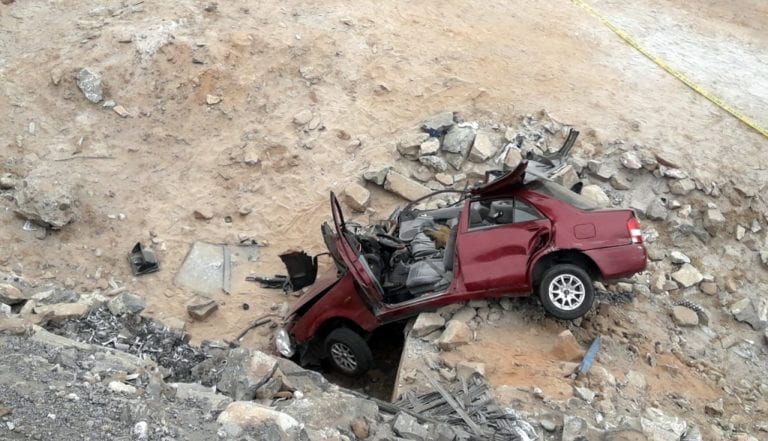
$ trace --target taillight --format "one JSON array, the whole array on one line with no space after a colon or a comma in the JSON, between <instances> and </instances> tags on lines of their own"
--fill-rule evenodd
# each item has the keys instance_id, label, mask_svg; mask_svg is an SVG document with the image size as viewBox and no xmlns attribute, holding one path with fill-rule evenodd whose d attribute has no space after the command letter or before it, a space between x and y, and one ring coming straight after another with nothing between
<instances>
[{"instance_id":1,"label":"taillight","mask_svg":"<svg viewBox=\"0 0 768 441\"><path fill-rule=\"evenodd\" d=\"M639 244L643 243L643 239L641 227L639 221L633 215L627 222L627 228L633 244Z\"/></svg>"}]
</instances>

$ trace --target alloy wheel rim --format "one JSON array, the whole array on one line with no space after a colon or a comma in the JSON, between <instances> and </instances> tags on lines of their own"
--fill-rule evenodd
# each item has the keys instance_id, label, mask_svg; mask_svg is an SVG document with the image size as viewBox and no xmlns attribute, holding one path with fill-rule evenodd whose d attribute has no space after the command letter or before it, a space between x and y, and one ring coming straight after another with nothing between
<instances>
[{"instance_id":1,"label":"alloy wheel rim","mask_svg":"<svg viewBox=\"0 0 768 441\"><path fill-rule=\"evenodd\" d=\"M570 311L575 309L581 306L586 296L586 290L583 282L577 277L571 274L561 274L553 279L550 283L548 291L550 300L558 309Z\"/></svg>"},{"instance_id":2,"label":"alloy wheel rim","mask_svg":"<svg viewBox=\"0 0 768 441\"><path fill-rule=\"evenodd\" d=\"M358 364L355 356L347 345L338 342L331 344L330 353L332 358L337 365L338 366L347 371L352 372L357 368Z\"/></svg>"}]
</instances>

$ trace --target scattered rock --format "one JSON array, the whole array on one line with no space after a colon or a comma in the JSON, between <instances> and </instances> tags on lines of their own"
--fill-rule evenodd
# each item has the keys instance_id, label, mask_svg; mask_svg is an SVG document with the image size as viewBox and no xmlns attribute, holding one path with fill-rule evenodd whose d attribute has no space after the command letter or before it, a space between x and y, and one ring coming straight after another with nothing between
<instances>
[{"instance_id":1,"label":"scattered rock","mask_svg":"<svg viewBox=\"0 0 768 441\"><path fill-rule=\"evenodd\" d=\"M564 415L563 430L561 440L564 441L574 441L587 440L589 435L589 426L586 420L577 416L569 415Z\"/></svg>"},{"instance_id":2,"label":"scattered rock","mask_svg":"<svg viewBox=\"0 0 768 441\"><path fill-rule=\"evenodd\" d=\"M731 305L731 312L737 321L748 323L754 330L763 330L768 324L768 300L761 298L749 299L751 298L744 298Z\"/></svg>"},{"instance_id":3,"label":"scattered rock","mask_svg":"<svg viewBox=\"0 0 768 441\"><path fill-rule=\"evenodd\" d=\"M412 332L415 337L423 337L441 328L445 325L445 319L438 313L425 312L427 313L420 313L413 326Z\"/></svg>"},{"instance_id":4,"label":"scattered rock","mask_svg":"<svg viewBox=\"0 0 768 441\"><path fill-rule=\"evenodd\" d=\"M453 319L448 321L443 332L436 342L439 347L444 350L451 350L459 346L469 343L472 337L472 332L465 322L464 322Z\"/></svg>"},{"instance_id":5,"label":"scattered rock","mask_svg":"<svg viewBox=\"0 0 768 441\"><path fill-rule=\"evenodd\" d=\"M77 86L88 100L94 103L99 103L103 98L102 82L101 75L88 68L83 68L77 73L76 78Z\"/></svg>"},{"instance_id":6,"label":"scattered rock","mask_svg":"<svg viewBox=\"0 0 768 441\"><path fill-rule=\"evenodd\" d=\"M446 173L438 173L433 177L440 183L446 186L450 186L454 184L454 180L453 176Z\"/></svg>"},{"instance_id":7,"label":"scattered rock","mask_svg":"<svg viewBox=\"0 0 768 441\"><path fill-rule=\"evenodd\" d=\"M413 201L421 198L433 192L428 188L392 170L390 170L387 175L386 180L384 183L384 188L410 201Z\"/></svg>"},{"instance_id":8,"label":"scattered rock","mask_svg":"<svg viewBox=\"0 0 768 441\"><path fill-rule=\"evenodd\" d=\"M368 438L369 434L369 428L368 424L364 418L360 418L358 417L351 423L350 427L352 431L355 435L356 439L361 440Z\"/></svg>"},{"instance_id":9,"label":"scattered rock","mask_svg":"<svg viewBox=\"0 0 768 441\"><path fill-rule=\"evenodd\" d=\"M724 227L726 220L720 210L716 208L710 208L705 211L703 222L704 227L707 232L713 236L716 236L719 231Z\"/></svg>"},{"instance_id":10,"label":"scattered rock","mask_svg":"<svg viewBox=\"0 0 768 441\"><path fill-rule=\"evenodd\" d=\"M438 153L440 149L440 142L438 138L431 137L420 145L419 151L419 155L422 156L430 155L434 155Z\"/></svg>"},{"instance_id":11,"label":"scattered rock","mask_svg":"<svg viewBox=\"0 0 768 441\"><path fill-rule=\"evenodd\" d=\"M421 145L430 138L428 134L421 132L413 131L405 134L399 139L396 146L398 151L404 158L412 160L417 160L419 156Z\"/></svg>"},{"instance_id":12,"label":"scattered rock","mask_svg":"<svg viewBox=\"0 0 768 441\"><path fill-rule=\"evenodd\" d=\"M758 254L758 256L762 265L767 268L768 268L768 251L760 251Z\"/></svg>"},{"instance_id":13,"label":"scattered rock","mask_svg":"<svg viewBox=\"0 0 768 441\"><path fill-rule=\"evenodd\" d=\"M721 417L724 413L724 406L723 399L721 398L705 405L704 410L705 414L710 416L717 417Z\"/></svg>"},{"instance_id":14,"label":"scattered rock","mask_svg":"<svg viewBox=\"0 0 768 441\"><path fill-rule=\"evenodd\" d=\"M669 253L669 255L670 259L673 264L682 264L691 263L691 262L690 258L683 253L679 251L676 250Z\"/></svg>"},{"instance_id":15,"label":"scattered rock","mask_svg":"<svg viewBox=\"0 0 768 441\"><path fill-rule=\"evenodd\" d=\"M312 120L313 116L312 111L308 109L304 109L294 115L293 120L294 125L303 126L307 124Z\"/></svg>"},{"instance_id":16,"label":"scattered rock","mask_svg":"<svg viewBox=\"0 0 768 441\"><path fill-rule=\"evenodd\" d=\"M15 188L16 184L15 176L9 173L4 173L6 174L0 175L0 190L10 190Z\"/></svg>"},{"instance_id":17,"label":"scattered rock","mask_svg":"<svg viewBox=\"0 0 768 441\"><path fill-rule=\"evenodd\" d=\"M634 170L642 169L643 165L640 159L636 153L631 151L629 151L622 154L619 159L620 163L626 168Z\"/></svg>"},{"instance_id":18,"label":"scattered rock","mask_svg":"<svg viewBox=\"0 0 768 441\"><path fill-rule=\"evenodd\" d=\"M483 132L479 132L475 137L473 145L469 153L468 159L473 162L482 163L493 157L496 153L498 149L489 136Z\"/></svg>"},{"instance_id":19,"label":"scattered rock","mask_svg":"<svg viewBox=\"0 0 768 441\"><path fill-rule=\"evenodd\" d=\"M454 116L453 112L446 111L437 114L431 117L424 122L422 126L423 130L429 133L433 136L440 136L453 126L454 122Z\"/></svg>"},{"instance_id":20,"label":"scattered rock","mask_svg":"<svg viewBox=\"0 0 768 441\"><path fill-rule=\"evenodd\" d=\"M206 103L209 105L214 105L218 104L222 101L221 97L216 95L208 94L206 97Z\"/></svg>"},{"instance_id":21,"label":"scattered rock","mask_svg":"<svg viewBox=\"0 0 768 441\"><path fill-rule=\"evenodd\" d=\"M42 317L46 320L53 322L60 322L68 319L81 317L87 314L90 309L90 305L83 303L56 303L58 304L42 305L36 305L34 308L34 313Z\"/></svg>"},{"instance_id":22,"label":"scattered rock","mask_svg":"<svg viewBox=\"0 0 768 441\"><path fill-rule=\"evenodd\" d=\"M599 207L605 208L611 206L611 201L602 189L597 185L587 185L582 188L581 193L582 196L596 204Z\"/></svg>"},{"instance_id":23,"label":"scattered rock","mask_svg":"<svg viewBox=\"0 0 768 441\"><path fill-rule=\"evenodd\" d=\"M58 175L53 170L40 168L33 171L24 179L24 185L15 193L16 205L15 213L24 218L38 225L55 230L61 229L75 219L74 207L76 199L76 185L71 181Z\"/></svg>"},{"instance_id":24,"label":"scattered rock","mask_svg":"<svg viewBox=\"0 0 768 441\"><path fill-rule=\"evenodd\" d=\"M465 380L469 379L474 373L478 373L484 377L486 373L486 366L484 363L464 361L461 361L456 364L456 370L457 378Z\"/></svg>"},{"instance_id":25,"label":"scattered rock","mask_svg":"<svg viewBox=\"0 0 768 441\"><path fill-rule=\"evenodd\" d=\"M132 115L124 106L120 105L115 105L117 106L112 107L112 110L120 116L120 117L125 118L132 116Z\"/></svg>"},{"instance_id":26,"label":"scattered rock","mask_svg":"<svg viewBox=\"0 0 768 441\"><path fill-rule=\"evenodd\" d=\"M699 322L699 318L696 312L684 306L679 305L674 307L671 314L674 321L678 326L691 327L698 326Z\"/></svg>"},{"instance_id":27,"label":"scattered rock","mask_svg":"<svg viewBox=\"0 0 768 441\"><path fill-rule=\"evenodd\" d=\"M62 70L60 68L56 67L51 70L50 76L51 82L54 86L58 86L60 84L63 74Z\"/></svg>"},{"instance_id":28,"label":"scattered rock","mask_svg":"<svg viewBox=\"0 0 768 441\"><path fill-rule=\"evenodd\" d=\"M422 441L427 439L429 433L426 427L418 423L415 417L405 413L401 412L396 417L393 427L394 431L400 436L409 440Z\"/></svg>"},{"instance_id":29,"label":"scattered rock","mask_svg":"<svg viewBox=\"0 0 768 441\"><path fill-rule=\"evenodd\" d=\"M22 293L19 289L12 285L6 284L0 284L0 303L8 305L15 305L23 302L29 299L28 297Z\"/></svg>"},{"instance_id":30,"label":"scattered rock","mask_svg":"<svg viewBox=\"0 0 768 441\"><path fill-rule=\"evenodd\" d=\"M112 299L107 303L107 307L113 315L119 316L127 314L137 314L144 310L146 302L141 296L128 292L124 292Z\"/></svg>"},{"instance_id":31,"label":"scattered rock","mask_svg":"<svg viewBox=\"0 0 768 441\"><path fill-rule=\"evenodd\" d=\"M438 156L434 155L428 155L419 157L419 162L432 170L436 172L444 172L448 169L448 165L446 161L442 158Z\"/></svg>"},{"instance_id":32,"label":"scattered rock","mask_svg":"<svg viewBox=\"0 0 768 441\"><path fill-rule=\"evenodd\" d=\"M200 295L196 295L193 299L187 306L187 312L193 319L202 321L206 319L218 309L218 305L215 300Z\"/></svg>"},{"instance_id":33,"label":"scattered rock","mask_svg":"<svg viewBox=\"0 0 768 441\"><path fill-rule=\"evenodd\" d=\"M344 189L344 200L347 205L355 211L364 212L370 204L370 191L357 183L351 183Z\"/></svg>"},{"instance_id":34,"label":"scattered rock","mask_svg":"<svg viewBox=\"0 0 768 441\"><path fill-rule=\"evenodd\" d=\"M508 149L506 156L504 160L504 165L509 169L515 169L521 163L523 159L521 151L518 148L512 147Z\"/></svg>"},{"instance_id":35,"label":"scattered rock","mask_svg":"<svg viewBox=\"0 0 768 441\"><path fill-rule=\"evenodd\" d=\"M202 207L195 210L194 209L193 215L195 219L202 220L208 220L213 219L214 215L213 211L209 208L202 208Z\"/></svg>"},{"instance_id":36,"label":"scattered rock","mask_svg":"<svg viewBox=\"0 0 768 441\"><path fill-rule=\"evenodd\" d=\"M109 390L114 393L126 395L131 395L129 396L136 395L137 391L136 387L117 381L111 381L108 385Z\"/></svg>"},{"instance_id":37,"label":"scattered rock","mask_svg":"<svg viewBox=\"0 0 768 441\"><path fill-rule=\"evenodd\" d=\"M736 228L735 232L735 236L738 241L740 241L745 237L746 233L746 229L745 227L741 225L737 225Z\"/></svg>"},{"instance_id":38,"label":"scattered rock","mask_svg":"<svg viewBox=\"0 0 768 441\"><path fill-rule=\"evenodd\" d=\"M415 179L420 182L428 182L434 178L434 173L428 168L422 165L418 167L412 171L411 176Z\"/></svg>"},{"instance_id":39,"label":"scattered rock","mask_svg":"<svg viewBox=\"0 0 768 441\"><path fill-rule=\"evenodd\" d=\"M688 263L685 263L677 272L672 273L671 277L676 281L686 288L696 285L704 279L702 274L695 267Z\"/></svg>"},{"instance_id":40,"label":"scattered rock","mask_svg":"<svg viewBox=\"0 0 768 441\"><path fill-rule=\"evenodd\" d=\"M573 361L580 360L584 355L584 351L569 329L564 331L559 334L555 343L551 351L557 359L565 361Z\"/></svg>"},{"instance_id":41,"label":"scattered rock","mask_svg":"<svg viewBox=\"0 0 768 441\"><path fill-rule=\"evenodd\" d=\"M580 181L580 179L576 171L572 165L568 164L561 168L558 172L552 175L551 179L555 182L560 184L566 188L570 189L571 188Z\"/></svg>"},{"instance_id":42,"label":"scattered rock","mask_svg":"<svg viewBox=\"0 0 768 441\"><path fill-rule=\"evenodd\" d=\"M464 127L454 126L446 134L442 144L442 150L446 152L461 154L464 158L469 151L475 138L475 130L469 127Z\"/></svg>"},{"instance_id":43,"label":"scattered rock","mask_svg":"<svg viewBox=\"0 0 768 441\"><path fill-rule=\"evenodd\" d=\"M574 392L577 397L587 402L588 403L592 403L596 395L595 392L588 388L575 386L574 388Z\"/></svg>"},{"instance_id":44,"label":"scattered rock","mask_svg":"<svg viewBox=\"0 0 768 441\"><path fill-rule=\"evenodd\" d=\"M718 290L718 285L714 282L710 282L704 281L699 285L699 289L705 294L709 295L713 295L717 294Z\"/></svg>"},{"instance_id":45,"label":"scattered rock","mask_svg":"<svg viewBox=\"0 0 768 441\"><path fill-rule=\"evenodd\" d=\"M372 167L367 170L363 173L363 179L376 185L383 186L386 180L388 174L391 168L387 166L381 166L379 167Z\"/></svg>"},{"instance_id":46,"label":"scattered rock","mask_svg":"<svg viewBox=\"0 0 768 441\"><path fill-rule=\"evenodd\" d=\"M645 213L646 217L651 220L666 220L668 215L668 211L664 203L658 198L654 198L646 208Z\"/></svg>"},{"instance_id":47,"label":"scattered rock","mask_svg":"<svg viewBox=\"0 0 768 441\"><path fill-rule=\"evenodd\" d=\"M298 431L301 426L297 420L287 414L253 402L247 401L235 401L226 407L226 409L218 416L217 421L221 426L223 431L233 439L235 438L239 439L242 434L250 429L261 428L272 426L279 430L277 434L267 431L268 435L260 439L284 439L286 433Z\"/></svg>"},{"instance_id":48,"label":"scattered rock","mask_svg":"<svg viewBox=\"0 0 768 441\"><path fill-rule=\"evenodd\" d=\"M688 426L686 422L682 419L677 417L672 417L665 414L658 408L648 407L641 419L641 425L643 432L650 440L659 441L679 441L685 432Z\"/></svg>"},{"instance_id":49,"label":"scattered rock","mask_svg":"<svg viewBox=\"0 0 768 441\"><path fill-rule=\"evenodd\" d=\"M670 192L676 195L687 195L692 191L696 189L695 182L691 179L687 178L674 181L669 184Z\"/></svg>"},{"instance_id":50,"label":"scattered rock","mask_svg":"<svg viewBox=\"0 0 768 441\"><path fill-rule=\"evenodd\" d=\"M464 306L466 307L461 307L455 312L451 318L452 320L456 320L462 322L467 323L474 318L477 314L476 309L470 306Z\"/></svg>"},{"instance_id":51,"label":"scattered rock","mask_svg":"<svg viewBox=\"0 0 768 441\"><path fill-rule=\"evenodd\" d=\"M244 348L237 348L230 351L221 374L221 378L216 385L217 389L236 400L253 400L257 395L257 391L271 380L277 369L277 362L273 357L258 351L253 352Z\"/></svg>"},{"instance_id":52,"label":"scattered rock","mask_svg":"<svg viewBox=\"0 0 768 441\"><path fill-rule=\"evenodd\" d=\"M629 190L631 187L631 183L624 176L620 174L615 174L617 175L612 176L609 181L612 187L617 190Z\"/></svg>"}]
</instances>

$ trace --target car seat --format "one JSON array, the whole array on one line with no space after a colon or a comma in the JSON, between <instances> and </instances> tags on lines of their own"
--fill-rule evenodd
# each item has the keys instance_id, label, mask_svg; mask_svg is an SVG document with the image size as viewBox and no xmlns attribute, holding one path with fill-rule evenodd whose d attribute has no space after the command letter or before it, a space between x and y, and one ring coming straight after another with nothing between
<instances>
[{"instance_id":1,"label":"car seat","mask_svg":"<svg viewBox=\"0 0 768 441\"><path fill-rule=\"evenodd\" d=\"M410 266L408 276L406 280L406 286L413 295L416 295L431 291L437 291L450 285L453 277L453 266L455 255L455 248L457 233L457 228L453 228L449 237L444 254L442 259L426 259L415 262Z\"/></svg>"}]
</instances>

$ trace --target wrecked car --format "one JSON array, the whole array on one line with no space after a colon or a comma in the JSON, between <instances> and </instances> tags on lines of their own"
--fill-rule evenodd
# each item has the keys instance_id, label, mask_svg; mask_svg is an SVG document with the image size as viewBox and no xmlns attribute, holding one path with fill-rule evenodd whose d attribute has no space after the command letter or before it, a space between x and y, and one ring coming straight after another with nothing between
<instances>
[{"instance_id":1,"label":"wrecked car","mask_svg":"<svg viewBox=\"0 0 768 441\"><path fill-rule=\"evenodd\" d=\"M527 162L506 173L487 174L485 182L461 192L458 201L444 208L419 210L412 204L398 211L388 220L376 225L366 226L346 222L339 202L332 192L330 197L333 225L322 224L321 232L337 271L314 280L317 260L309 258L301 275L311 274L313 282L293 306L274 338L277 352L304 364L325 359L336 369L350 376L360 375L371 367L372 357L366 338L378 327L450 304L474 299L510 296L537 296L547 312L558 319L571 320L581 317L591 308L594 297L593 281L627 277L645 269L647 256L639 223L633 212L627 209L599 209L580 195L549 180L525 175Z\"/></svg>"}]
</instances>

